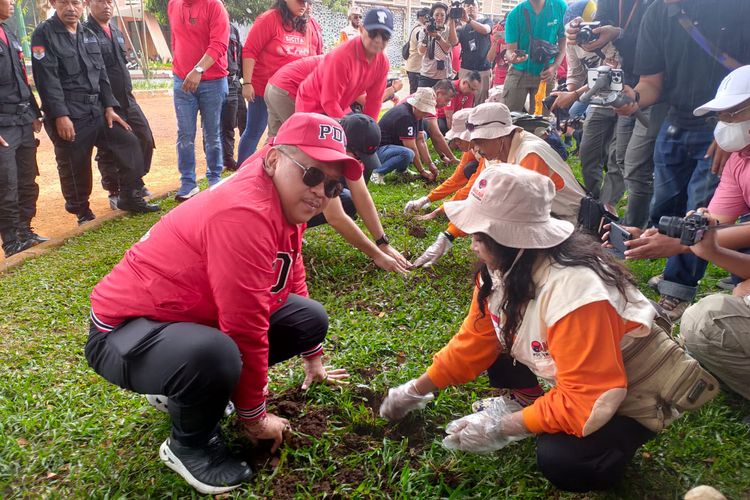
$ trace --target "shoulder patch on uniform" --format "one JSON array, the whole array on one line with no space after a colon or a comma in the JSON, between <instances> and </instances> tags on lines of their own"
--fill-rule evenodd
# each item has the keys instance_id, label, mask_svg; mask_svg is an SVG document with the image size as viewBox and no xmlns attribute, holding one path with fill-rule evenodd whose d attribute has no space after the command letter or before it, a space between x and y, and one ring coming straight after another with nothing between
<instances>
[{"instance_id":1,"label":"shoulder patch on uniform","mask_svg":"<svg viewBox=\"0 0 750 500\"><path fill-rule=\"evenodd\" d=\"M34 59L40 60L44 58L45 56L45 47L43 46L33 46L32 49L32 54Z\"/></svg>"}]
</instances>

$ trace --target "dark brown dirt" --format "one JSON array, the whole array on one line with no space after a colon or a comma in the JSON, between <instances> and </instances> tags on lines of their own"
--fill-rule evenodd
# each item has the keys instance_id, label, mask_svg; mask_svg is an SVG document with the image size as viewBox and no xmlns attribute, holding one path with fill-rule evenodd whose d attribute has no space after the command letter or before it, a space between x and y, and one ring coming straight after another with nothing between
<instances>
[{"instance_id":1,"label":"dark brown dirt","mask_svg":"<svg viewBox=\"0 0 750 500\"><path fill-rule=\"evenodd\" d=\"M427 236L427 232L425 228L414 223L410 223L408 226L408 234L413 237L421 239L425 238Z\"/></svg>"}]
</instances>

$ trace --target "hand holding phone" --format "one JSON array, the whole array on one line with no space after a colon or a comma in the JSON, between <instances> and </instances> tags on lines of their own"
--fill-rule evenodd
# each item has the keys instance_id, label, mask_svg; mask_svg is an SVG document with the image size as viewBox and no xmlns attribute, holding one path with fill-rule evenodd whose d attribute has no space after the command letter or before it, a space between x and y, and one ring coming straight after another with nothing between
<instances>
[{"instance_id":1,"label":"hand holding phone","mask_svg":"<svg viewBox=\"0 0 750 500\"><path fill-rule=\"evenodd\" d=\"M624 252L628 249L624 242L632 239L632 235L623 227L611 221L609 232L609 241L612 246L612 254L621 259L625 258Z\"/></svg>"}]
</instances>

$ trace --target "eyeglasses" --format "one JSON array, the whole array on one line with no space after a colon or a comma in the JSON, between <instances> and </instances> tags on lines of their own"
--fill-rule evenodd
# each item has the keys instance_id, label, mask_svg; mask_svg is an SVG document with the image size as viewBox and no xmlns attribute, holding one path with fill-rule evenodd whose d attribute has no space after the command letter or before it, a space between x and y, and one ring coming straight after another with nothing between
<instances>
[{"instance_id":1,"label":"eyeglasses","mask_svg":"<svg viewBox=\"0 0 750 500\"><path fill-rule=\"evenodd\" d=\"M717 113L717 117L719 121L728 122L732 121L735 117L745 112L750 108L750 103L748 105L739 110L733 112L729 112L723 111Z\"/></svg>"},{"instance_id":2,"label":"eyeglasses","mask_svg":"<svg viewBox=\"0 0 750 500\"><path fill-rule=\"evenodd\" d=\"M367 33L370 38L374 39L379 36L383 39L384 42L388 42L391 37L391 34L387 31L379 29L374 29L372 30L367 30Z\"/></svg>"},{"instance_id":3,"label":"eyeglasses","mask_svg":"<svg viewBox=\"0 0 750 500\"><path fill-rule=\"evenodd\" d=\"M306 167L292 157L281 149L275 148L275 149L290 160L304 172L302 178L303 183L309 187L315 187L324 182L324 192L326 197L332 199L338 197L344 189L344 185L341 179L333 179L327 178L326 174L320 169L316 167Z\"/></svg>"},{"instance_id":4,"label":"eyeglasses","mask_svg":"<svg viewBox=\"0 0 750 500\"><path fill-rule=\"evenodd\" d=\"M499 120L495 120L479 124L475 124L470 122L467 122L466 126L467 130L472 131L476 129L477 128L496 123L503 125L508 125L504 122Z\"/></svg>"},{"instance_id":5,"label":"eyeglasses","mask_svg":"<svg viewBox=\"0 0 750 500\"><path fill-rule=\"evenodd\" d=\"M362 18L362 15L354 14L353 14L349 17L353 18L360 19Z\"/></svg>"}]
</instances>

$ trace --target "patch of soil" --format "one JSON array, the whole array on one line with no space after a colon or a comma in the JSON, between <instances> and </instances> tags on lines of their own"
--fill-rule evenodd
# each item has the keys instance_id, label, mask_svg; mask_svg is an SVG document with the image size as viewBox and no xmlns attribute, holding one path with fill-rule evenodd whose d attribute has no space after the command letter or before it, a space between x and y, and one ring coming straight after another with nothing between
<instances>
[{"instance_id":1,"label":"patch of soil","mask_svg":"<svg viewBox=\"0 0 750 500\"><path fill-rule=\"evenodd\" d=\"M310 479L301 472L290 470L277 475L272 482L273 499L289 499L298 497L297 492L297 483L307 484ZM334 489L329 480L323 480L313 484L311 491L316 498L328 497L333 493Z\"/></svg>"},{"instance_id":2,"label":"patch of soil","mask_svg":"<svg viewBox=\"0 0 750 500\"><path fill-rule=\"evenodd\" d=\"M385 436L390 439L399 441L406 437L409 447L416 452L424 448L431 443L439 435L440 431L438 427L418 413L413 413L408 415L402 420L386 428Z\"/></svg>"},{"instance_id":3,"label":"patch of soil","mask_svg":"<svg viewBox=\"0 0 750 500\"><path fill-rule=\"evenodd\" d=\"M433 473L433 481L436 483L442 482L451 488L455 488L459 486L462 481L460 474L456 471L450 469L449 463L441 463L434 468Z\"/></svg>"},{"instance_id":4,"label":"patch of soil","mask_svg":"<svg viewBox=\"0 0 750 500\"><path fill-rule=\"evenodd\" d=\"M359 485L365 478L365 474L364 470L358 468L344 467L337 471L334 476L337 481L344 484Z\"/></svg>"},{"instance_id":5,"label":"patch of soil","mask_svg":"<svg viewBox=\"0 0 750 500\"><path fill-rule=\"evenodd\" d=\"M408 223L408 234L413 237L421 239L425 238L427 236L427 232L425 228L419 225L412 223Z\"/></svg>"},{"instance_id":6,"label":"patch of soil","mask_svg":"<svg viewBox=\"0 0 750 500\"><path fill-rule=\"evenodd\" d=\"M384 398L384 394L373 390L368 387L354 386L354 391L356 395L362 397L366 402L366 406L372 409L375 414L377 414L379 410L381 404Z\"/></svg>"},{"instance_id":7,"label":"patch of soil","mask_svg":"<svg viewBox=\"0 0 750 500\"><path fill-rule=\"evenodd\" d=\"M382 371L380 367L376 365L371 365L364 368L357 368L352 371L356 373L361 376L364 380L368 381L381 373Z\"/></svg>"}]
</instances>

